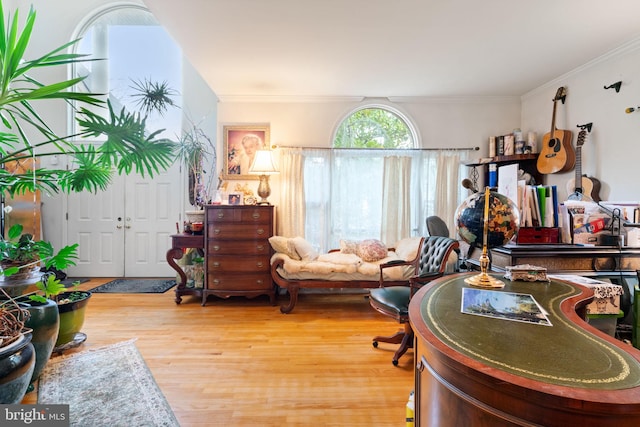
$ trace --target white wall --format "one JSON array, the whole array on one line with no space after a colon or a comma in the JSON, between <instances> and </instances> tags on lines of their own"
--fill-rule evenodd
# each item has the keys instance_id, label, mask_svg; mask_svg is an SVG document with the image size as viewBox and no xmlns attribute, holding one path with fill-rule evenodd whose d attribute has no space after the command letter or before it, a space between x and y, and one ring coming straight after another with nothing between
<instances>
[{"instance_id":1,"label":"white wall","mask_svg":"<svg viewBox=\"0 0 640 427\"><path fill-rule=\"evenodd\" d=\"M426 148L451 148L478 147L482 150L471 153L472 158L488 156L488 136L506 133L518 127L520 119L520 100L516 98L488 97L483 98L397 98L394 102L378 99L362 100L347 100L340 98L295 102L284 100L269 102L262 100L222 100L218 107L219 130L219 141L223 140L222 134L224 125L242 123L270 123L272 145L315 147L331 147L333 132L343 118L359 105L370 102L381 103L394 106L413 120L421 137L421 147ZM273 175L270 180L273 195L268 199L274 204L278 205L278 175ZM248 184L255 192L258 185L257 181L253 181ZM236 182L229 182L232 190ZM221 150L219 157L221 162L223 156Z\"/></svg>"},{"instance_id":2,"label":"white wall","mask_svg":"<svg viewBox=\"0 0 640 427\"><path fill-rule=\"evenodd\" d=\"M640 191L637 184L640 154L640 112L625 114L625 108L640 106L640 40L635 40L595 60L552 81L522 97L522 128L537 129L540 135L550 131L553 99L558 88L564 85L567 89L566 104L558 103L556 128L570 130L574 133L573 140L574 148L578 131L577 125L593 122L593 128L582 150L582 172L599 179L602 185L600 195L603 200L622 201L640 200ZM574 170L566 173L546 175L546 183L557 185L562 199L566 198L565 182L574 177ZM618 94L612 89L607 90L603 87L622 80L621 90Z\"/></svg>"}]
</instances>

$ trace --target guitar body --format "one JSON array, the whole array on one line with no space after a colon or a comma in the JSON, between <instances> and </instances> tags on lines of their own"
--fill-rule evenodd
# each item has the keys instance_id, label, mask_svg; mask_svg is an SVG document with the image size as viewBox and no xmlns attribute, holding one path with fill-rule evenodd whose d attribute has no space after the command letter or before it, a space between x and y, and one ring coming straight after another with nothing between
<instances>
[{"instance_id":1,"label":"guitar body","mask_svg":"<svg viewBox=\"0 0 640 427\"><path fill-rule=\"evenodd\" d=\"M551 132L544 135L541 150L537 160L537 168L540 173L545 174L549 174L570 171L575 165L575 152L572 143L572 132L568 130L555 129L552 136Z\"/></svg>"},{"instance_id":2,"label":"guitar body","mask_svg":"<svg viewBox=\"0 0 640 427\"><path fill-rule=\"evenodd\" d=\"M556 109L558 100L562 100L563 104L566 95L566 91L565 87L559 87L553 100L553 111L550 132L544 135L541 150L537 160L537 168L540 173L545 174L549 174L569 171L574 167L576 158L572 143L572 132L567 130L561 130L556 128Z\"/></svg>"},{"instance_id":3,"label":"guitar body","mask_svg":"<svg viewBox=\"0 0 640 427\"><path fill-rule=\"evenodd\" d=\"M602 201L599 195L601 184L598 179L589 177L583 174L580 185L575 185L575 178L570 179L567 183L566 188L569 200L579 200L590 199L596 202Z\"/></svg>"}]
</instances>

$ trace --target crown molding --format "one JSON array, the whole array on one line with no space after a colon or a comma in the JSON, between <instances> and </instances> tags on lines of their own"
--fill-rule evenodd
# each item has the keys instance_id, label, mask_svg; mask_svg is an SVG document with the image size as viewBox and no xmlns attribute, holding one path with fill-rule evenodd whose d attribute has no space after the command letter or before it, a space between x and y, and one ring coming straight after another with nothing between
<instances>
[{"instance_id":1,"label":"crown molding","mask_svg":"<svg viewBox=\"0 0 640 427\"><path fill-rule=\"evenodd\" d=\"M521 99L524 100L549 89L551 87L556 87L566 80L587 70L603 63L632 53L640 49L640 36L639 36L613 49L602 55L597 57L590 61L534 89L522 95Z\"/></svg>"}]
</instances>

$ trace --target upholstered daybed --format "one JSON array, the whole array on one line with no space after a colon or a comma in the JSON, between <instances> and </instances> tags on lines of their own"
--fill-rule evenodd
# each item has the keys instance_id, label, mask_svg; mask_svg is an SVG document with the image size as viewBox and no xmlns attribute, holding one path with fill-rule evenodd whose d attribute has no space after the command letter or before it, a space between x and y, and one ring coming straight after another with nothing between
<instances>
[{"instance_id":1,"label":"upholstered daybed","mask_svg":"<svg viewBox=\"0 0 640 427\"><path fill-rule=\"evenodd\" d=\"M281 313L290 313L296 305L300 288L373 288L379 286L382 278L386 285L407 285L409 278L413 275L418 263L418 254L423 238L417 237L402 239L391 248L384 247L382 243L371 239L360 242L341 241L341 249L333 250L326 254L317 254L305 240L299 237L289 238L274 236L269 240L275 252L271 259L271 274L274 282L289 293L290 297L289 303L280 307Z\"/></svg>"}]
</instances>

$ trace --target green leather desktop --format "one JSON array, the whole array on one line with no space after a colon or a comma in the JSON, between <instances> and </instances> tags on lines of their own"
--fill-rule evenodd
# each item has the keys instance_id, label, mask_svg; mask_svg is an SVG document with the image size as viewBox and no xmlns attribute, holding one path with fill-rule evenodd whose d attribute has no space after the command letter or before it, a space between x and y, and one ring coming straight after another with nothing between
<instances>
[{"instance_id":1,"label":"green leather desktop","mask_svg":"<svg viewBox=\"0 0 640 427\"><path fill-rule=\"evenodd\" d=\"M416 417L418 425L452 426L457 425L481 426L512 425L592 425L596 426L636 424L640 422L640 351L589 326L577 313L593 296L589 289L560 281L542 282L505 281L505 288L499 291L529 294L544 308L553 326L549 326L461 313L461 289L469 286L463 281L468 274L457 274L440 279L419 291L412 300L410 307L410 321L416 335Z\"/></svg>"}]
</instances>

